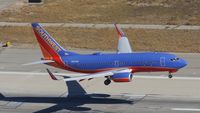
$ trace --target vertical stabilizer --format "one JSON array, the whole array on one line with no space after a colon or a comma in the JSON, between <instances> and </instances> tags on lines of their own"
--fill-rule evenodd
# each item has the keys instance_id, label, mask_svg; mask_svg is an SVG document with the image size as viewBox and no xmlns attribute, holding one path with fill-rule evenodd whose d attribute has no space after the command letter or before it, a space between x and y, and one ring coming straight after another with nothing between
<instances>
[{"instance_id":1,"label":"vertical stabilizer","mask_svg":"<svg viewBox=\"0 0 200 113\"><path fill-rule=\"evenodd\" d=\"M75 53L69 52L67 51L58 44L48 33L39 23L32 23L33 30L35 34L37 40L40 46L42 52L45 59L52 59L52 57L56 57L64 55L76 54Z\"/></svg>"}]
</instances>

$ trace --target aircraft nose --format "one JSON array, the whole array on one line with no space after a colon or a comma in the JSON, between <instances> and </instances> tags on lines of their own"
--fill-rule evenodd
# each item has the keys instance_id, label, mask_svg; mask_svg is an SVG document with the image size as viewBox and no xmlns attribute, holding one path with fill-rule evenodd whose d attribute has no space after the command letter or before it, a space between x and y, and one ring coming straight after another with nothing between
<instances>
[{"instance_id":1,"label":"aircraft nose","mask_svg":"<svg viewBox=\"0 0 200 113\"><path fill-rule=\"evenodd\" d=\"M188 64L186 60L182 59L181 58L180 67L181 68L182 68L186 66L188 65L186 64Z\"/></svg>"}]
</instances>

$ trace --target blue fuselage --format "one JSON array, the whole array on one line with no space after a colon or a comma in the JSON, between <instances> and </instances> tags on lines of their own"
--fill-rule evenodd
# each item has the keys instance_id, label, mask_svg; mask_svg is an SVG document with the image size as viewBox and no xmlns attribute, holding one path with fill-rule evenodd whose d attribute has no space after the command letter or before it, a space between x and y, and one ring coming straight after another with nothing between
<instances>
[{"instance_id":1,"label":"blue fuselage","mask_svg":"<svg viewBox=\"0 0 200 113\"><path fill-rule=\"evenodd\" d=\"M133 69L134 72L151 71L175 71L187 65L186 61L180 58L173 54L164 53L152 52L141 52L139 53L121 53L117 54L117 53L104 54L100 53L83 55L79 55L63 56L62 59L65 65L73 69L75 70L73 71L88 72L95 72L103 70L107 70L113 68L121 68L126 67Z\"/></svg>"}]
</instances>

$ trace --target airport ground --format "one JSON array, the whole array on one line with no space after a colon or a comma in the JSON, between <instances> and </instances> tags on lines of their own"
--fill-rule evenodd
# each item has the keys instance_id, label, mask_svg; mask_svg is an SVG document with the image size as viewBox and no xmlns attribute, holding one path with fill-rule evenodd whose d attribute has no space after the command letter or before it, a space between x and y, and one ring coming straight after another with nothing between
<instances>
[{"instance_id":1,"label":"airport ground","mask_svg":"<svg viewBox=\"0 0 200 113\"><path fill-rule=\"evenodd\" d=\"M179 52L196 53L200 52L200 39L199 41L200 31L198 30L190 30L168 29L135 29L127 28L123 29L130 42L132 46L134 51L148 51ZM104 28L98 29L100 28L66 27L54 27L56 26L44 27L63 47L68 48L70 47L77 48L93 49L100 50L116 50L118 39L117 33L113 24L113 28ZM21 46L25 45L29 47L36 47L37 42L30 24L27 26L6 26L0 27L0 40L4 42L9 41L15 45Z\"/></svg>"},{"instance_id":2,"label":"airport ground","mask_svg":"<svg viewBox=\"0 0 200 113\"><path fill-rule=\"evenodd\" d=\"M13 1L1 0L0 3L5 5L0 6L0 22L0 41L3 42L9 41L14 44L19 46L28 47L36 45L36 41L33 35L30 25L31 22L44 22L44 26L49 32L62 46L67 47L103 50L115 50L117 43L117 34L113 27L112 23L115 22L120 23L135 51L148 51L179 52L196 53L200 52L200 42L199 37L200 33L198 8L199 0L193 0L189 1L185 0L179 1L157 0L136 0L137 1L129 0L121 0L117 1L109 0L86 1L78 0L73 1L67 0L61 0L57 1L51 0L45 0L43 5L29 5L23 0ZM5 6L8 9L3 10ZM128 12L124 12L125 9Z\"/></svg>"},{"instance_id":3,"label":"airport ground","mask_svg":"<svg viewBox=\"0 0 200 113\"><path fill-rule=\"evenodd\" d=\"M85 23L112 23L114 22L131 24L129 23L146 24L157 24L180 25L200 25L200 17L199 13L200 7L199 8L200 0L174 0L176 1L170 0L116 0L97 0L93 1L89 0L61 0L57 1L53 0L44 0L44 5L30 5L24 2L25 0L17 0L14 6L4 12L0 13L0 21L19 22L35 22L33 21L42 22L62 22Z\"/></svg>"},{"instance_id":4,"label":"airport ground","mask_svg":"<svg viewBox=\"0 0 200 113\"><path fill-rule=\"evenodd\" d=\"M100 78L78 82L74 82L52 81L46 72L46 68L50 68L53 72L66 73L70 76L75 76L76 74L66 71L57 69L43 65L23 66L22 64L29 62L36 61L41 58L41 54L38 48L30 47L30 43L37 44L30 28L25 27L13 27L1 26L0 31L0 41L6 41L19 42L17 46L22 45L21 47L0 48L0 112L5 113L25 113L34 112L38 113L51 112L57 112L61 113L65 112L100 113L165 113L200 113L200 71L199 36L199 30L187 30L183 27L179 26L184 24L199 25L199 0L184 1L154 0L139 0L135 1L127 0L118 1L108 0L98 0L97 4L89 0L85 1L79 0L63 0L53 3L54 0L44 0L47 2L43 5L33 5L21 4L21 0L16 1L12 0L1 0L0 3L1 16L0 21L13 22L23 22L27 23L35 21L42 22L59 22L68 23L72 22L85 23L111 23L116 22L120 23L133 24L138 23L144 27L148 27L143 24L163 24L155 30L145 28L132 30L125 30L131 41L135 50L147 50L166 51L193 52L198 53L174 53L188 60L189 66L174 74L175 78L167 79L167 73L136 73L132 82L126 83L111 83L108 87L103 84L104 78ZM113 29L99 29L101 30L72 28L68 29L60 28L47 28L53 36L63 37L70 36L69 42L63 42L58 40L62 45L67 44L67 46L76 47L69 44L79 45L82 38L87 39L80 48L95 48L90 44L94 43L95 47L102 50L114 50L117 42L116 33ZM96 52L92 50L78 49L71 48L78 52L87 53ZM115 40L115 43L108 40L101 39L97 41L96 37L100 37ZM105 45L112 45L106 49L101 47ZM172 25L166 28L162 28L165 24ZM155 49L155 45L160 48ZM177 29L184 28L184 30ZM91 43L91 36L93 36ZM164 48L167 50L160 50ZM159 29L161 26L162 30Z\"/></svg>"},{"instance_id":5,"label":"airport ground","mask_svg":"<svg viewBox=\"0 0 200 113\"><path fill-rule=\"evenodd\" d=\"M11 47L9 48L2 48L0 51L0 89L1 93L0 100L0 112L6 113L7 112L21 113L34 112L38 113L49 112L77 112L90 113L97 112L104 113L102 112L113 113L111 112L147 113L196 113L200 112L200 73L199 69L200 67L199 54L191 53L175 53L178 55L186 59L189 63L188 67L185 68L174 74L175 77L171 79L167 79L167 73L136 73L132 82L126 83L112 83L108 86L103 85L104 78L99 78L88 81L88 80L80 82L71 82L55 81L51 80L45 70L47 67L56 73L67 73L71 76L75 76L74 73L53 68L45 65L23 66L22 64L29 62L36 61L42 57L39 49L18 49ZM95 52L96 51L88 50L74 49L76 52L87 53Z\"/></svg>"}]
</instances>

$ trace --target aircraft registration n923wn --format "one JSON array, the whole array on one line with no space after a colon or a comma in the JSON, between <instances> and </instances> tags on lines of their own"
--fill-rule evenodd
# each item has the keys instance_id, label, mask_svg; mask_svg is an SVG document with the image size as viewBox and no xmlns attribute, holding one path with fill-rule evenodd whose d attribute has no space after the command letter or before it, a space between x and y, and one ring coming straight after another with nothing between
<instances>
[{"instance_id":1,"label":"aircraft registration n923wn","mask_svg":"<svg viewBox=\"0 0 200 113\"><path fill-rule=\"evenodd\" d=\"M104 82L105 85L110 85L111 81L118 82L130 82L132 79L134 73L139 72L157 72L164 71L169 72L169 78L172 78L172 74L187 65L187 63L184 59L180 58L173 54L166 53L160 52L133 52L130 46L129 41L122 30L115 25L115 27L119 36L118 49L116 53L102 53L84 54L80 54L73 52L67 50L60 46L43 28L39 23L32 23L33 30L35 34L36 38L39 43L42 52L44 57L41 61L33 62L25 65L40 64L45 64L66 70L75 72L88 73L88 75L79 76L77 77L58 79L56 77L48 68L47 71L52 79L55 80L73 81L75 80L79 81L87 79L89 80L93 78L100 77L104 77L106 78Z\"/></svg>"}]
</instances>

